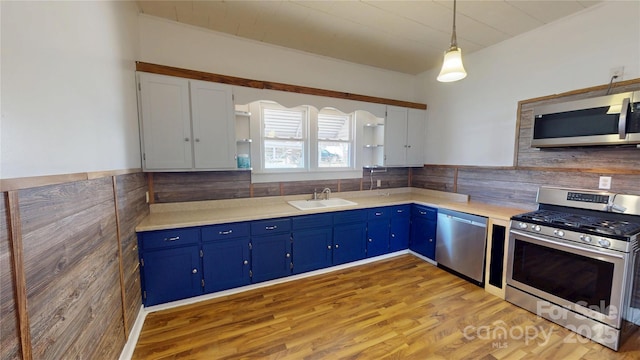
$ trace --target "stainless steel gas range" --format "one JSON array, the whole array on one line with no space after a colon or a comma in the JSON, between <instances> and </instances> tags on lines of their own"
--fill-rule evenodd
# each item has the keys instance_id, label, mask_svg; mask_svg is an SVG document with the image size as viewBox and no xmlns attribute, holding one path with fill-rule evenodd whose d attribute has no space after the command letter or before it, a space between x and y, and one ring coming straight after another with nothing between
<instances>
[{"instance_id":1,"label":"stainless steel gas range","mask_svg":"<svg viewBox=\"0 0 640 360\"><path fill-rule=\"evenodd\" d=\"M509 237L506 300L617 351L626 337L640 321L640 291L639 276L640 196L620 194L590 190L541 187L537 196L538 210L512 217Z\"/></svg>"}]
</instances>

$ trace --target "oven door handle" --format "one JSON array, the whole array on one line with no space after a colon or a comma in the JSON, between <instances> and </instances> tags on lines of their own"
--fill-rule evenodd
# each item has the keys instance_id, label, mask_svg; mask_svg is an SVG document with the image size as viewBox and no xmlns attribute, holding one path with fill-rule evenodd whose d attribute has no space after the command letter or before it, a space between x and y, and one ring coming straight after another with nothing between
<instances>
[{"instance_id":1,"label":"oven door handle","mask_svg":"<svg viewBox=\"0 0 640 360\"><path fill-rule=\"evenodd\" d=\"M614 250L603 248L601 249L608 250L606 254L604 254L600 251L590 249L570 244L563 241L562 242L549 240L538 236L516 230L509 231L514 234L529 238L552 245L556 245L556 247L559 245L576 250L587 252L596 255L602 256L604 255L617 258L624 261L625 257L624 254L617 254Z\"/></svg>"}]
</instances>

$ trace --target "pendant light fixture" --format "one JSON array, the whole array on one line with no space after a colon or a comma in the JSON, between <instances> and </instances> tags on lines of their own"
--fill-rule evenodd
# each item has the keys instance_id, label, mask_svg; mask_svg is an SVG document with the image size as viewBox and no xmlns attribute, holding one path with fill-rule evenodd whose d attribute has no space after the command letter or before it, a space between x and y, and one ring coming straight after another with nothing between
<instances>
[{"instance_id":1,"label":"pendant light fixture","mask_svg":"<svg viewBox=\"0 0 640 360\"><path fill-rule=\"evenodd\" d=\"M467 74L463 66L461 55L461 49L457 45L455 20L456 18L456 0L454 0L453 15L453 27L450 48L445 52L443 66L437 78L438 81L443 82L452 82L460 80L466 77Z\"/></svg>"}]
</instances>

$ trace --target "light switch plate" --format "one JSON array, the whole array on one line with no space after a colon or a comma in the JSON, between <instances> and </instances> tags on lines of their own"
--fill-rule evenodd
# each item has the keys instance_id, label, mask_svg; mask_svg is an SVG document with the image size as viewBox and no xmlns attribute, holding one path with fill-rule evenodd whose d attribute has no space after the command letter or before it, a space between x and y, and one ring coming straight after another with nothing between
<instances>
[{"instance_id":1,"label":"light switch plate","mask_svg":"<svg viewBox=\"0 0 640 360\"><path fill-rule=\"evenodd\" d=\"M379 179L377 179L377 187L381 187L381 180Z\"/></svg>"},{"instance_id":2,"label":"light switch plate","mask_svg":"<svg viewBox=\"0 0 640 360\"><path fill-rule=\"evenodd\" d=\"M611 184L612 178L609 176L600 176L599 181L599 189L609 189L611 188Z\"/></svg>"}]
</instances>

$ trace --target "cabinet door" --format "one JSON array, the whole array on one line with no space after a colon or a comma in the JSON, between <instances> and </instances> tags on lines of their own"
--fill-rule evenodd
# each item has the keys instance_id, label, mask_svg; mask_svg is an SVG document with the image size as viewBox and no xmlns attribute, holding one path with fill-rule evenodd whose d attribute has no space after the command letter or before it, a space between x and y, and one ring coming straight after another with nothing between
<instances>
[{"instance_id":1,"label":"cabinet door","mask_svg":"<svg viewBox=\"0 0 640 360\"><path fill-rule=\"evenodd\" d=\"M236 169L235 118L231 86L210 82L190 80L192 121L194 142L194 163L196 169Z\"/></svg>"},{"instance_id":2,"label":"cabinet door","mask_svg":"<svg viewBox=\"0 0 640 360\"><path fill-rule=\"evenodd\" d=\"M387 116L385 122L385 136L384 138L385 166L403 166L406 164L407 128L407 109L405 108L391 106L387 106Z\"/></svg>"},{"instance_id":3,"label":"cabinet door","mask_svg":"<svg viewBox=\"0 0 640 360\"><path fill-rule=\"evenodd\" d=\"M204 287L205 293L223 290L250 284L250 265L249 237L221 240L204 243L202 247L203 251L203 265Z\"/></svg>"},{"instance_id":4,"label":"cabinet door","mask_svg":"<svg viewBox=\"0 0 640 360\"><path fill-rule=\"evenodd\" d=\"M253 275L252 282L259 282L287 276L291 273L291 244L290 235L288 232L273 235L253 236L251 240L252 246L252 271Z\"/></svg>"},{"instance_id":5,"label":"cabinet door","mask_svg":"<svg viewBox=\"0 0 640 360\"><path fill-rule=\"evenodd\" d=\"M394 208L394 212L390 221L390 239L389 250L392 252L407 249L409 244L410 220L409 206L401 207Z\"/></svg>"},{"instance_id":6,"label":"cabinet door","mask_svg":"<svg viewBox=\"0 0 640 360\"><path fill-rule=\"evenodd\" d=\"M426 111L418 109L408 109L407 126L407 134L406 163L407 166L424 166L425 141L426 133L425 134Z\"/></svg>"},{"instance_id":7,"label":"cabinet door","mask_svg":"<svg viewBox=\"0 0 640 360\"><path fill-rule=\"evenodd\" d=\"M371 257L381 255L387 253L389 250L389 232L390 218L377 219L369 220L367 227L367 238L366 251L367 257Z\"/></svg>"},{"instance_id":8,"label":"cabinet door","mask_svg":"<svg viewBox=\"0 0 640 360\"><path fill-rule=\"evenodd\" d=\"M336 265L359 260L365 258L366 252L366 223L357 223L334 226L333 233L333 264Z\"/></svg>"},{"instance_id":9,"label":"cabinet door","mask_svg":"<svg viewBox=\"0 0 640 360\"><path fill-rule=\"evenodd\" d=\"M202 294L202 289L201 282L202 278L199 251L199 247L195 245L162 250L144 252L142 256L143 290L143 295L145 306L149 306L190 297Z\"/></svg>"},{"instance_id":10,"label":"cabinet door","mask_svg":"<svg viewBox=\"0 0 640 360\"><path fill-rule=\"evenodd\" d=\"M331 226L324 228L318 228L295 230L292 235L293 273L298 274L331 266L332 254L332 235Z\"/></svg>"},{"instance_id":11,"label":"cabinet door","mask_svg":"<svg viewBox=\"0 0 640 360\"><path fill-rule=\"evenodd\" d=\"M189 91L188 80L174 77L144 73L139 73L139 92L143 161L144 170L183 169L192 169L192 148Z\"/></svg>"},{"instance_id":12,"label":"cabinet door","mask_svg":"<svg viewBox=\"0 0 640 360\"><path fill-rule=\"evenodd\" d=\"M412 218L411 220L410 249L431 259L435 260L436 221L423 218Z\"/></svg>"}]
</instances>

